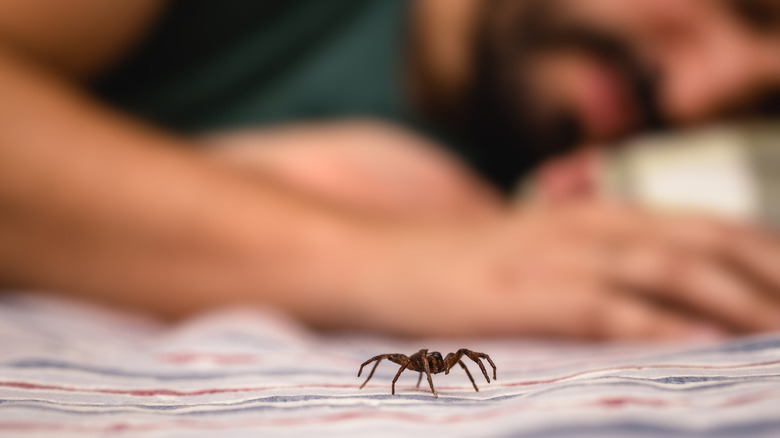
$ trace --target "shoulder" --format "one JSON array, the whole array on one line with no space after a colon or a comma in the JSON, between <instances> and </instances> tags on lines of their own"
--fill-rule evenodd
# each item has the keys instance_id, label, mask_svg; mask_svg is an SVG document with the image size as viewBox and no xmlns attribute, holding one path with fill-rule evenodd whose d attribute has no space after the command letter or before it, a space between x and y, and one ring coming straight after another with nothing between
<instances>
[{"instance_id":1,"label":"shoulder","mask_svg":"<svg viewBox=\"0 0 780 438\"><path fill-rule=\"evenodd\" d=\"M13 50L62 74L80 79L84 79L97 75L116 61L143 37L162 12L167 2L163 0L70 0L66 1L27 0L0 2L0 43Z\"/></svg>"}]
</instances>

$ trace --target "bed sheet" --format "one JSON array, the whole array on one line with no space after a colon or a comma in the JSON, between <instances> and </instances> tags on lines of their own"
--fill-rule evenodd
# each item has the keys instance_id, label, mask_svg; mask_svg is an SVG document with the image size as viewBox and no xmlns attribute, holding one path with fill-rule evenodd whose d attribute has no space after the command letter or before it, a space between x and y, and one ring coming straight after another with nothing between
<instances>
[{"instance_id":1,"label":"bed sheet","mask_svg":"<svg viewBox=\"0 0 780 438\"><path fill-rule=\"evenodd\" d=\"M174 326L81 303L34 295L7 295L0 299L0 437L75 436L201 437L284 436L397 436L662 437L780 437L780 334L739 339L705 345L583 344L519 340L403 340L356 334L316 334L273 312L239 310L213 313ZM440 397L436 400L425 386L416 389L417 373L402 374L395 397L390 394L390 383L399 366L384 361L367 387L359 390L358 366L365 360L380 353L412 353L423 347L448 352L463 347L490 353L498 368L498 379L488 385L473 362L469 365L481 390L476 393L462 370L433 376Z\"/></svg>"}]
</instances>

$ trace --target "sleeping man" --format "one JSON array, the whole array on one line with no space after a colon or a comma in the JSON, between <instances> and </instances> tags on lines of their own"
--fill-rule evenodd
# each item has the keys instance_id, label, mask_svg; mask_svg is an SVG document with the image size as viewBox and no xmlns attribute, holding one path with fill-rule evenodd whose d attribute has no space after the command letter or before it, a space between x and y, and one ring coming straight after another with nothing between
<instances>
[{"instance_id":1,"label":"sleeping man","mask_svg":"<svg viewBox=\"0 0 780 438\"><path fill-rule=\"evenodd\" d=\"M669 216L593 200L514 206L505 192L530 171L593 144L607 144L643 130L678 127L778 110L780 83L780 8L775 0L461 0L68 1L32 0L0 4L0 284L7 290L45 290L175 318L223 306L274 306L317 328L367 330L412 336L535 335L617 339L696 339L780 329L780 247L770 235L756 227L691 216ZM559 181L576 174L576 165L551 166L546 180Z\"/></svg>"}]
</instances>

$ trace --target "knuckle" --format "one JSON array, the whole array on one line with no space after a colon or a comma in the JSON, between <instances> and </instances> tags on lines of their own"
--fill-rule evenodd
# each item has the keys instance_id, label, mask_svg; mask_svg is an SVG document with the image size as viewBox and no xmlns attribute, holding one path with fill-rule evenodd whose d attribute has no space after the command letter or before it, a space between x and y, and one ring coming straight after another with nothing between
<instances>
[{"instance_id":1,"label":"knuckle","mask_svg":"<svg viewBox=\"0 0 780 438\"><path fill-rule=\"evenodd\" d=\"M745 303L742 308L737 310L738 315L749 315L749 317L740 318L742 321L745 329L752 330L775 330L780 329L780 310L776 304L767 302L767 300L756 299Z\"/></svg>"},{"instance_id":2,"label":"knuckle","mask_svg":"<svg viewBox=\"0 0 780 438\"><path fill-rule=\"evenodd\" d=\"M587 338L600 339L606 338L610 336L610 325L609 321L612 317L612 312L607 301L600 296L595 294L581 303L580 310L576 323L580 330L582 336Z\"/></svg>"},{"instance_id":3,"label":"knuckle","mask_svg":"<svg viewBox=\"0 0 780 438\"><path fill-rule=\"evenodd\" d=\"M651 339L657 337L664 324L661 318L649 311L638 311L633 315L628 323L624 325L625 328L624 337L628 337L638 339Z\"/></svg>"},{"instance_id":4,"label":"knuckle","mask_svg":"<svg viewBox=\"0 0 780 438\"><path fill-rule=\"evenodd\" d=\"M612 315L608 329L611 337L621 339L651 339L657 337L659 332L663 326L663 314L661 313L650 304L642 301L625 300L621 307L615 311Z\"/></svg>"},{"instance_id":5,"label":"knuckle","mask_svg":"<svg viewBox=\"0 0 780 438\"><path fill-rule=\"evenodd\" d=\"M692 228L697 235L697 244L700 250L713 253L722 253L728 250L734 239L737 233L733 228L721 222L707 219L702 219L692 225Z\"/></svg>"},{"instance_id":6,"label":"knuckle","mask_svg":"<svg viewBox=\"0 0 780 438\"><path fill-rule=\"evenodd\" d=\"M659 288L656 292L664 296L671 298L679 296L683 296L690 295L692 290L696 287L699 275L699 263L690 256L679 256L674 263L670 264L663 276L659 278Z\"/></svg>"}]
</instances>

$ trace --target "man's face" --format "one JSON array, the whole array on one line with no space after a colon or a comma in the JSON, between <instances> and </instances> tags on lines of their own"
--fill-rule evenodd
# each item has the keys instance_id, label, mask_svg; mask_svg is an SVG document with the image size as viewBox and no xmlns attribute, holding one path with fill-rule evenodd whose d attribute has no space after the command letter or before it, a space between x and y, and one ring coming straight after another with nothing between
<instances>
[{"instance_id":1,"label":"man's face","mask_svg":"<svg viewBox=\"0 0 780 438\"><path fill-rule=\"evenodd\" d=\"M531 162L562 153L577 145L612 141L640 130L668 125L681 126L727 117L780 112L780 0L491 0L483 2L483 23L477 46L477 71L471 95L477 129L482 134L495 137L500 144L528 149L523 153Z\"/></svg>"}]
</instances>

